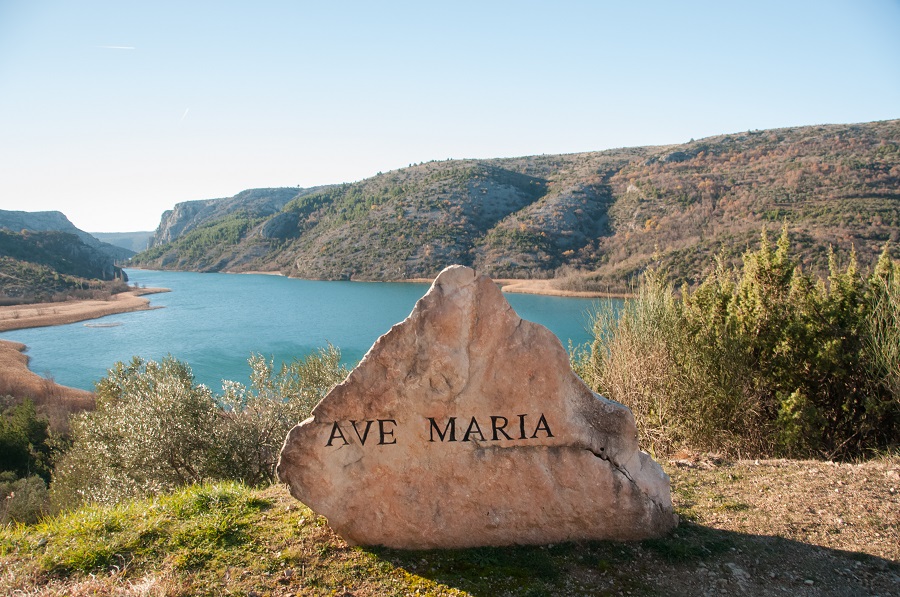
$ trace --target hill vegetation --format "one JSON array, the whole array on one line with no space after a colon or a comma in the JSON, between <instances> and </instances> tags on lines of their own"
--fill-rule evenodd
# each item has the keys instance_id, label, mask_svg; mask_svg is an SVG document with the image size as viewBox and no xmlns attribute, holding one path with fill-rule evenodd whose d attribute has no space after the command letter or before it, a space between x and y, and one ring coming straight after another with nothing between
<instances>
[{"instance_id":1,"label":"hill vegetation","mask_svg":"<svg viewBox=\"0 0 900 597\"><path fill-rule=\"evenodd\" d=\"M115 263L135 255L134 251L106 243L75 227L63 213L55 211L32 212L0 210L0 305L62 301L71 298L93 298L102 297L125 289L126 274Z\"/></svg>"},{"instance_id":2,"label":"hill vegetation","mask_svg":"<svg viewBox=\"0 0 900 597\"><path fill-rule=\"evenodd\" d=\"M388 280L433 276L449 263L467 264L494 277L555 278L565 289L628 292L647 266L656 262L672 282L698 285L711 258L723 250L733 263L747 247L756 247L761 226L791 226L802 266L820 274L828 271L828 246L848 252L853 245L861 261L871 263L890 240L892 257L900 256L900 120L863 124L789 128L718 136L673 146L630 148L588 153L485 160L457 160L419 164L353 183L309 189L258 189L228 199L182 204L164 216L150 250L136 256L134 263L148 267L209 271L269 270L303 278Z\"/></svg>"},{"instance_id":3,"label":"hill vegetation","mask_svg":"<svg viewBox=\"0 0 900 597\"><path fill-rule=\"evenodd\" d=\"M94 298L125 290L127 277L108 255L84 243L74 234L57 231L33 232L29 231L15 232L0 229L0 304L21 304L39 302L57 302L73 298Z\"/></svg>"},{"instance_id":4,"label":"hill vegetation","mask_svg":"<svg viewBox=\"0 0 900 597\"><path fill-rule=\"evenodd\" d=\"M125 260L136 253L131 250L105 242L74 226L63 213L55 211L31 212L0 210L0 230L6 230L12 232L62 232L76 235L81 242L103 255L111 262Z\"/></svg>"}]
</instances>

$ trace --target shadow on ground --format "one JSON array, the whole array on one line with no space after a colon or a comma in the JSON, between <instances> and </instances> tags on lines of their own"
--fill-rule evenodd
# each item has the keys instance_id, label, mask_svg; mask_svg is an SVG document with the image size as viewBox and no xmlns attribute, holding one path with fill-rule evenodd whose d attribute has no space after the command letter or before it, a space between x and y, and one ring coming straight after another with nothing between
<instances>
[{"instance_id":1,"label":"shadow on ground","mask_svg":"<svg viewBox=\"0 0 900 597\"><path fill-rule=\"evenodd\" d=\"M565 595L804 595L853 596L872 595L900 597L900 563L866 554L827 548L778 537L750 535L683 522L676 531L665 538L634 543L594 542L533 547L483 548L460 550L406 551L375 549L369 551L414 575L481 597L508 595L531 597Z\"/></svg>"}]
</instances>

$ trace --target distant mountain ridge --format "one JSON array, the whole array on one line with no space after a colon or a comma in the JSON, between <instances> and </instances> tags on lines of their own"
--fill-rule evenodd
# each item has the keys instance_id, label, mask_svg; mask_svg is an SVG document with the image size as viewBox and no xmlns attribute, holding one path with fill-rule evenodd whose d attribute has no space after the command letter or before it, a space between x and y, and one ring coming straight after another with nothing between
<instances>
[{"instance_id":1,"label":"distant mountain ridge","mask_svg":"<svg viewBox=\"0 0 900 597\"><path fill-rule=\"evenodd\" d=\"M572 289L627 291L637 275L652 263L666 270L673 282L697 283L713 254L723 251L732 259L757 241L761 227L789 226L805 267L821 270L827 267L828 247L848 251L853 245L865 264L891 240L895 258L900 234L900 120L863 124L811 126L722 135L678 145L628 148L596 152L482 160L452 160L419 164L352 183L305 189L253 189L230 198L182 203L165 213L149 250L136 256L133 262L148 267L204 271L274 270L302 278L384 280L434 276L447 264L459 263L496 277L557 277Z\"/></svg>"},{"instance_id":2,"label":"distant mountain ridge","mask_svg":"<svg viewBox=\"0 0 900 597\"><path fill-rule=\"evenodd\" d=\"M137 231L135 232L113 232L109 233L97 232L93 232L89 233L100 241L138 253L147 249L154 234L154 231Z\"/></svg>"},{"instance_id":3,"label":"distant mountain ridge","mask_svg":"<svg viewBox=\"0 0 900 597\"><path fill-rule=\"evenodd\" d=\"M105 242L78 228L60 211L43 211L35 212L0 210L0 228L14 232L19 232L24 230L36 232L55 231L70 233L75 235L85 244L99 251L114 261L121 261L131 257L137 252Z\"/></svg>"}]
</instances>

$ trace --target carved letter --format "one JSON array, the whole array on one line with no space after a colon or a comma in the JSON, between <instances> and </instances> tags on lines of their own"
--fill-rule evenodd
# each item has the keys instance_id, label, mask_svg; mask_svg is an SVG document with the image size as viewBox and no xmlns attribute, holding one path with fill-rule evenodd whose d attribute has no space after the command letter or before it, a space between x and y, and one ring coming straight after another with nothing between
<instances>
[{"instance_id":1,"label":"carved letter","mask_svg":"<svg viewBox=\"0 0 900 597\"><path fill-rule=\"evenodd\" d=\"M501 416L491 416L492 432L493 430L492 437L494 441L498 440L498 433L502 433L505 438L509 440L512 439L504 430L508 422L508 418ZM502 420L502 425L498 425L498 421Z\"/></svg>"},{"instance_id":2,"label":"carved letter","mask_svg":"<svg viewBox=\"0 0 900 597\"><path fill-rule=\"evenodd\" d=\"M525 419L527 416L527 414L519 414L519 425L520 435L519 439L525 439L527 438L525 430Z\"/></svg>"},{"instance_id":3,"label":"carved letter","mask_svg":"<svg viewBox=\"0 0 900 597\"><path fill-rule=\"evenodd\" d=\"M364 445L371 426L373 421L367 419L363 434L360 437L359 429L357 428L356 421L352 420L351 419L351 423L354 430L362 445Z\"/></svg>"},{"instance_id":4,"label":"carved letter","mask_svg":"<svg viewBox=\"0 0 900 597\"><path fill-rule=\"evenodd\" d=\"M433 418L429 417L428 419L430 423L430 437L429 442L434 442L434 433L437 432L440 441L443 442L448 433L449 428L449 441L456 441L455 432L455 421L456 417L450 417L447 424L444 429L443 434Z\"/></svg>"},{"instance_id":5,"label":"carved letter","mask_svg":"<svg viewBox=\"0 0 900 597\"><path fill-rule=\"evenodd\" d=\"M396 421L392 419L378 419L379 426L380 438L379 445L385 445L396 444L397 442L395 438L393 438L394 430L385 430L385 423L396 425ZM392 441L385 441L385 436L390 436L392 439Z\"/></svg>"},{"instance_id":6,"label":"carved letter","mask_svg":"<svg viewBox=\"0 0 900 597\"><path fill-rule=\"evenodd\" d=\"M549 426L547 422L543 413L540 416L540 417L534 433L531 437L536 438L538 431L542 429L544 430L548 438L554 437L550 430Z\"/></svg>"},{"instance_id":7,"label":"carved letter","mask_svg":"<svg viewBox=\"0 0 900 597\"><path fill-rule=\"evenodd\" d=\"M465 433L462 441L470 441L469 436L476 433L481 437L481 441L485 441L485 437L481 431L475 417L473 416L469 425Z\"/></svg>"},{"instance_id":8,"label":"carved letter","mask_svg":"<svg viewBox=\"0 0 900 597\"><path fill-rule=\"evenodd\" d=\"M345 443L342 445L348 445L349 443L346 439L339 425L339 422L335 421L333 424L330 437L325 447L332 446L333 439L339 438Z\"/></svg>"}]
</instances>

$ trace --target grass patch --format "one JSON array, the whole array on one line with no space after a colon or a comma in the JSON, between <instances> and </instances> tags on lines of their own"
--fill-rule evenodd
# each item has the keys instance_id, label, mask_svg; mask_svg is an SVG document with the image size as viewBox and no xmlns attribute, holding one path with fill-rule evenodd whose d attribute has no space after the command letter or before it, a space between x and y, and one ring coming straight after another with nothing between
<instances>
[{"instance_id":1,"label":"grass patch","mask_svg":"<svg viewBox=\"0 0 900 597\"><path fill-rule=\"evenodd\" d=\"M742 502L729 500L726 499L716 508L721 511L732 512L739 512L751 509L750 505Z\"/></svg>"},{"instance_id":2,"label":"grass patch","mask_svg":"<svg viewBox=\"0 0 900 597\"><path fill-rule=\"evenodd\" d=\"M672 478L673 496L678 513L686 512L683 500L690 499L694 521L684 520L669 536L637 543L592 542L450 550L407 551L350 546L331 531L324 519L292 499L281 485L257 491L235 483L193 486L159 498L134 501L112 508L87 507L34 524L0 527L0 594L89 596L94 595L305 595L369 597L419 595L437 597L550 596L655 595L693 595L726 590L733 594L778 595L795 588L794 579L812 579L826 594L838 588L854 594L890 594L900 573L900 530L894 522L898 498L890 492L900 471L900 461L889 458L853 466L816 462L778 461L665 466Z\"/></svg>"},{"instance_id":3,"label":"grass patch","mask_svg":"<svg viewBox=\"0 0 900 597\"><path fill-rule=\"evenodd\" d=\"M252 516L271 505L238 483L193 486L173 494L150 500L134 501L118 507L86 506L76 511L52 518L30 529L24 536L35 541L34 546L41 552L40 565L42 572L60 574L76 572L89 573L124 567L137 559L154 561L163 556L183 566L196 567L203 565L221 549L245 544L250 538L244 531Z\"/></svg>"}]
</instances>

